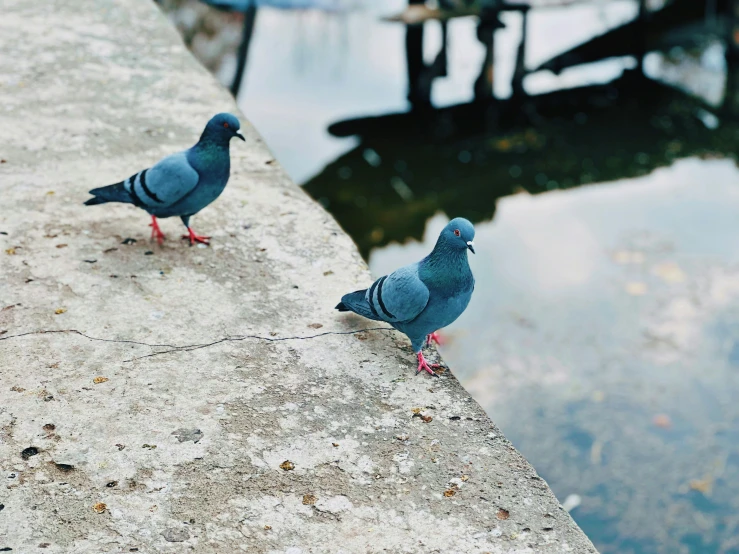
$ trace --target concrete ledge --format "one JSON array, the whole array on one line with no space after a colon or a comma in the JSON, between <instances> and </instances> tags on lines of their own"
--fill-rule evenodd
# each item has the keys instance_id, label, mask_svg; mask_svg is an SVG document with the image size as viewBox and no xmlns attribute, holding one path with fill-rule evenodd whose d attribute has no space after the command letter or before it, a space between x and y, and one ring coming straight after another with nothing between
<instances>
[{"instance_id":1,"label":"concrete ledge","mask_svg":"<svg viewBox=\"0 0 739 554\"><path fill-rule=\"evenodd\" d=\"M393 332L337 333L368 327L366 320L340 317L333 309L341 292L370 283L369 274L354 246L330 216L287 179L250 125L244 124L247 144L233 144L233 178L222 198L192 220L196 231L214 235L213 248L191 248L176 238L183 231L178 220L163 221L170 240L161 248L149 242L146 214L129 206L82 207L88 188L114 182L195 141L205 121L216 111L236 111L232 99L182 47L178 35L148 0L82 0L48 1L4 0L0 28L0 184L0 325L0 547L21 553L182 552L595 552L593 547L533 470L448 372L440 380L413 376L413 359L405 338ZM171 346L201 345L225 337L241 339L172 352ZM264 340L322 334L312 339Z\"/></svg>"}]
</instances>

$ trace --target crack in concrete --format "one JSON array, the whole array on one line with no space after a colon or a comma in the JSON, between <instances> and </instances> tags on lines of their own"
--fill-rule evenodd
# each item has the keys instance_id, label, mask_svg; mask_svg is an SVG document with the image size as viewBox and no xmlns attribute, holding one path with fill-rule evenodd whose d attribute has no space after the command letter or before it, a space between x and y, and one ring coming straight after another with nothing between
<instances>
[{"instance_id":1,"label":"crack in concrete","mask_svg":"<svg viewBox=\"0 0 739 554\"><path fill-rule=\"evenodd\" d=\"M74 329L64 329L60 330L50 330L32 331L6 336L0 336L0 341L8 340L20 337L43 334L75 334L93 341L120 343L125 343L151 347L170 348L179 348L175 345L167 344L154 344L131 340L123 339L110 339L94 337Z\"/></svg>"},{"instance_id":2,"label":"crack in concrete","mask_svg":"<svg viewBox=\"0 0 739 554\"><path fill-rule=\"evenodd\" d=\"M257 335L241 335L221 338L208 343L184 345L160 344L155 344L132 340L122 339L109 339L91 336L75 329L50 330L32 331L1 337L0 341L42 334L74 334L93 341L140 345L152 348L168 348L168 349L129 359L122 363L128 363L138 360L178 352L186 352L206 348L227 342L243 341L249 339L262 340L268 342L279 342L293 340L306 340L331 335L348 335L371 331L395 331L393 327L374 327L348 331L327 331L313 335L303 336L275 337L268 337Z\"/></svg>"},{"instance_id":3,"label":"crack in concrete","mask_svg":"<svg viewBox=\"0 0 739 554\"><path fill-rule=\"evenodd\" d=\"M269 342L278 342L292 340L304 340L317 338L330 335L348 335L377 330L382 331L393 331L396 329L389 327L375 327L349 331L329 331L313 335L305 336L275 337L266 337L258 335L240 335L232 337L224 337L208 343L170 347L171 349L129 359L124 361L125 363L175 352L185 351L186 352L214 346L226 342L230 342L241 341L249 339L262 340Z\"/></svg>"}]
</instances>

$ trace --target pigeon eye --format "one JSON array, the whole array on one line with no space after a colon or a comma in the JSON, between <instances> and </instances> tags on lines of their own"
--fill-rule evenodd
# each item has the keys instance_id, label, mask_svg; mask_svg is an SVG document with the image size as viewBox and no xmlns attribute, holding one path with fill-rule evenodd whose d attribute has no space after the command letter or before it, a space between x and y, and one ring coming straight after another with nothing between
<instances>
[{"instance_id":1,"label":"pigeon eye","mask_svg":"<svg viewBox=\"0 0 739 554\"><path fill-rule=\"evenodd\" d=\"M223 125L224 128L228 128L229 126L229 125L226 121Z\"/></svg>"},{"instance_id":2,"label":"pigeon eye","mask_svg":"<svg viewBox=\"0 0 739 554\"><path fill-rule=\"evenodd\" d=\"M461 234L459 229L455 229L454 232L455 236L459 237Z\"/></svg>"}]
</instances>

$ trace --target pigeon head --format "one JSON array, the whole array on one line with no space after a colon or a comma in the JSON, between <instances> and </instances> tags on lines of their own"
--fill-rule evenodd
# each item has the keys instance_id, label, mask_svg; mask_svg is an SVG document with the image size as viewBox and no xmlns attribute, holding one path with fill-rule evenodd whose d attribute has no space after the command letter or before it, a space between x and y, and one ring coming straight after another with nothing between
<instances>
[{"instance_id":1,"label":"pigeon head","mask_svg":"<svg viewBox=\"0 0 739 554\"><path fill-rule=\"evenodd\" d=\"M245 141L244 136L239 133L240 126L240 122L234 115L227 113L219 113L210 119L206 126L201 139L206 137L214 141L221 143L228 144L232 137L237 137Z\"/></svg>"},{"instance_id":2,"label":"pigeon head","mask_svg":"<svg viewBox=\"0 0 739 554\"><path fill-rule=\"evenodd\" d=\"M443 242L449 247L461 250L468 249L474 254L474 241L475 231L471 222L464 218L453 218L442 231L438 240Z\"/></svg>"}]
</instances>

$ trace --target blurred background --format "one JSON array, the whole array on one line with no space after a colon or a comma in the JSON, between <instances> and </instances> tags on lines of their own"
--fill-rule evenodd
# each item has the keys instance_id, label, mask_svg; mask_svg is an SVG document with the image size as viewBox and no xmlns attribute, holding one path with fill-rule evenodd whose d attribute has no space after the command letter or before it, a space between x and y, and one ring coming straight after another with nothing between
<instances>
[{"instance_id":1,"label":"blurred background","mask_svg":"<svg viewBox=\"0 0 739 554\"><path fill-rule=\"evenodd\" d=\"M735 161L739 135L739 0L441 0L159 0L192 51L227 86L289 174L330 211L353 238L377 277L427 254L447 219L462 215L477 224L476 256L469 256L478 283L469 309L446 333L442 352L458 377L547 482L602 553L739 553L739 173Z\"/></svg>"}]
</instances>

